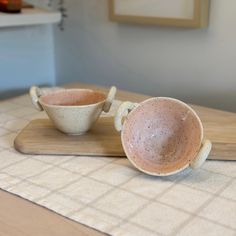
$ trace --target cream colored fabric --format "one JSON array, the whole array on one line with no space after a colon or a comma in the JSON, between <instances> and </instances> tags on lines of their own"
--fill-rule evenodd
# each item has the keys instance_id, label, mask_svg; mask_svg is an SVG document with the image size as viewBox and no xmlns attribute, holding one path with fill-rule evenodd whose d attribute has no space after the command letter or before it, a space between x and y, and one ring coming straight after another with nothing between
<instances>
[{"instance_id":1,"label":"cream colored fabric","mask_svg":"<svg viewBox=\"0 0 236 236\"><path fill-rule=\"evenodd\" d=\"M52 210L74 220L112 235L149 235L184 235L188 236L211 235L236 235L236 162L207 161L202 168L196 171L187 170L177 175L163 178L147 176L134 169L126 159L78 156L35 156L23 155L15 151L13 147L13 141L18 132L32 119L41 118L46 118L45 112L39 113L33 108L29 97L25 95L11 100L0 102L0 188L4 189ZM113 115L119 103L117 100L108 115Z\"/></svg>"}]
</instances>

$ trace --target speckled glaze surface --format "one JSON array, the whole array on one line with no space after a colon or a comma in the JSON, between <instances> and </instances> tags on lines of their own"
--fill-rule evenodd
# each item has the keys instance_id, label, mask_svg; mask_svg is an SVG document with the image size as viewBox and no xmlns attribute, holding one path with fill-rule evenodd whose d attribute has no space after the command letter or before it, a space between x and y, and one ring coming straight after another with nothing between
<instances>
[{"instance_id":1,"label":"speckled glaze surface","mask_svg":"<svg viewBox=\"0 0 236 236\"><path fill-rule=\"evenodd\" d=\"M52 93L45 95L39 99L40 103L42 104L60 106L81 106L95 104L101 102L103 102L106 98L105 94L91 90L85 89L71 89L67 90L64 90Z\"/></svg>"},{"instance_id":2,"label":"speckled glaze surface","mask_svg":"<svg viewBox=\"0 0 236 236\"><path fill-rule=\"evenodd\" d=\"M156 175L168 175L176 173L184 169L193 163L199 152L203 141L203 129L201 121L193 109L186 104L176 99L160 97L161 98L153 98L146 100L133 108L132 105L128 104L132 111L127 115L122 128L121 138L123 147L127 156L133 165L142 171L149 174Z\"/></svg>"},{"instance_id":3,"label":"speckled glaze surface","mask_svg":"<svg viewBox=\"0 0 236 236\"><path fill-rule=\"evenodd\" d=\"M31 87L30 93L32 98L32 102L36 105L36 108L45 110L49 117L52 121L57 129L67 134L74 135L79 135L87 132L96 121L99 117L102 111L108 112L114 98L116 92L116 88L112 87L110 91L108 96L100 92L95 91L87 89L66 89L50 93L49 94L40 96L40 89L36 87Z\"/></svg>"}]
</instances>

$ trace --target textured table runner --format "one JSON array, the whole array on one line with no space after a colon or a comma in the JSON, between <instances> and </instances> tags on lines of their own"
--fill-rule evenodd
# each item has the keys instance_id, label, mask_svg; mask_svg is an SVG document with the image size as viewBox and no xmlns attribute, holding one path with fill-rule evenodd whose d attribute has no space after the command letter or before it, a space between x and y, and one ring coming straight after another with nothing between
<instances>
[{"instance_id":1,"label":"textured table runner","mask_svg":"<svg viewBox=\"0 0 236 236\"><path fill-rule=\"evenodd\" d=\"M0 102L0 188L48 208L66 217L112 235L185 235L189 236L200 235L236 235L236 162L207 161L202 168L196 171L187 170L174 176L162 178L144 175L132 167L127 159L79 156L39 156L23 155L15 151L13 147L13 141L16 135L31 119L47 117L44 112L38 112L32 107L30 98L26 95ZM116 101L108 115L112 115L120 102Z\"/></svg>"}]
</instances>

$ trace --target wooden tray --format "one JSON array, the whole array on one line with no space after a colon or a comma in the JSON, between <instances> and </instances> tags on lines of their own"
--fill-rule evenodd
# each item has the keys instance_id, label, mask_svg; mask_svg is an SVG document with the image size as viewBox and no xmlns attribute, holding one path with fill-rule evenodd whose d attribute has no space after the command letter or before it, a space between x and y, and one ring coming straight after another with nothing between
<instances>
[{"instance_id":1,"label":"wooden tray","mask_svg":"<svg viewBox=\"0 0 236 236\"><path fill-rule=\"evenodd\" d=\"M39 119L31 121L17 136L14 143L16 149L21 152L27 154L43 154L66 155L80 155L125 157L120 138L120 134L115 129L113 123L113 117L101 117L91 130L90 132L80 136L68 136L55 129L52 123L47 119ZM236 128L231 124L230 129L226 123L224 127L220 127L217 122L204 122L204 114L200 114L202 115L205 133L205 136L211 140L213 144L213 147L210 155L208 159L225 160L236 160L236 140ZM224 136L220 135L223 131Z\"/></svg>"},{"instance_id":2,"label":"wooden tray","mask_svg":"<svg viewBox=\"0 0 236 236\"><path fill-rule=\"evenodd\" d=\"M101 117L89 132L83 135L79 136L70 136L63 133L55 129L53 125L49 119L39 119L31 121L18 135L15 140L14 143L15 148L19 151L26 154L44 154L67 155L80 155L103 156L108 156L125 157L120 139L120 135L115 129L113 123L113 118L109 117Z\"/></svg>"}]
</instances>

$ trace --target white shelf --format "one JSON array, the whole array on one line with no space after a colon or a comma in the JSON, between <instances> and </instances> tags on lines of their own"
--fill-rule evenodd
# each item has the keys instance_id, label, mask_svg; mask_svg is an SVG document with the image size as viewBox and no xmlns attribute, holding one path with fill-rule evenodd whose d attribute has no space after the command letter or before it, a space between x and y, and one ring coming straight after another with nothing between
<instances>
[{"instance_id":1,"label":"white shelf","mask_svg":"<svg viewBox=\"0 0 236 236\"><path fill-rule=\"evenodd\" d=\"M61 16L60 12L52 11L37 8L33 8L31 9L23 9L21 13L17 14L0 13L0 27L22 26L28 25L45 24L52 23L56 23L60 21L61 20Z\"/></svg>"}]
</instances>

